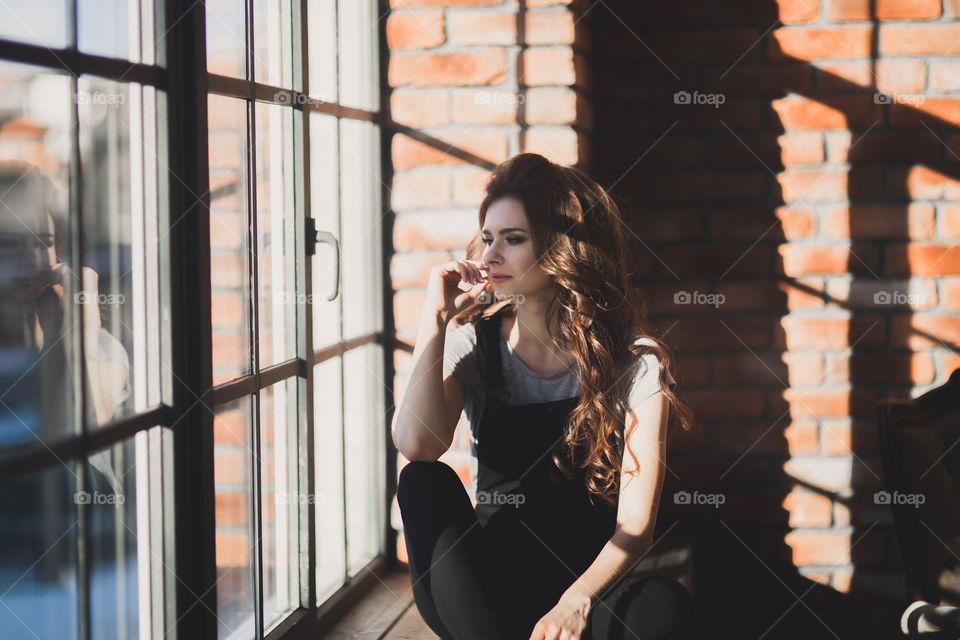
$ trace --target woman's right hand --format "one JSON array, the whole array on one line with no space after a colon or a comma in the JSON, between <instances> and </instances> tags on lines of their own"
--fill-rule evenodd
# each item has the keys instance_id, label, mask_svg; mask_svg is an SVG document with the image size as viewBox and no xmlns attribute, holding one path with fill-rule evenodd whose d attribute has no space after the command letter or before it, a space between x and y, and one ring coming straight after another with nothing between
<instances>
[{"instance_id":1,"label":"woman's right hand","mask_svg":"<svg viewBox=\"0 0 960 640\"><path fill-rule=\"evenodd\" d=\"M444 322L475 302L476 298L483 293L489 281L486 268L481 262L472 260L457 260L434 266L430 271L424 308L436 312ZM459 287L462 281L471 287L465 291Z\"/></svg>"}]
</instances>

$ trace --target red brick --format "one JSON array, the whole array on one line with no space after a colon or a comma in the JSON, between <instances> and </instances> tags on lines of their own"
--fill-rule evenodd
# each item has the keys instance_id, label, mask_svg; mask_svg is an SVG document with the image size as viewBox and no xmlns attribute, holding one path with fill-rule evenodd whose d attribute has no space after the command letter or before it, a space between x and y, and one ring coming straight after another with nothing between
<instances>
[{"instance_id":1,"label":"red brick","mask_svg":"<svg viewBox=\"0 0 960 640\"><path fill-rule=\"evenodd\" d=\"M428 212L409 212L398 216L394 225L394 245L396 250L403 251L422 249L463 249L476 234L479 226L476 213Z\"/></svg>"},{"instance_id":2,"label":"red brick","mask_svg":"<svg viewBox=\"0 0 960 640\"><path fill-rule=\"evenodd\" d=\"M823 279L814 277L800 277L787 280L777 280L780 287L787 296L787 309L815 308L824 307L824 301L820 293L824 288Z\"/></svg>"},{"instance_id":3,"label":"red brick","mask_svg":"<svg viewBox=\"0 0 960 640\"><path fill-rule=\"evenodd\" d=\"M746 386L755 387L765 386L782 387L788 377L787 365L779 353L768 353L758 354L745 351L732 355L719 355L714 358L714 379L716 385L726 387L742 387Z\"/></svg>"},{"instance_id":4,"label":"red brick","mask_svg":"<svg viewBox=\"0 0 960 640\"><path fill-rule=\"evenodd\" d=\"M544 87L529 89L526 93L525 121L529 124L567 124L574 123L577 119L577 96L575 91L565 88Z\"/></svg>"},{"instance_id":5,"label":"red brick","mask_svg":"<svg viewBox=\"0 0 960 640\"><path fill-rule=\"evenodd\" d=\"M577 164L579 149L577 132L571 127L563 126L551 126L547 125L530 127L524 133L521 145L521 151L538 153L549 158L554 162L565 165Z\"/></svg>"},{"instance_id":6,"label":"red brick","mask_svg":"<svg viewBox=\"0 0 960 640\"><path fill-rule=\"evenodd\" d=\"M246 494L241 491L230 492L218 491L215 496L215 515L217 526L230 525L245 525L247 522Z\"/></svg>"},{"instance_id":7,"label":"red brick","mask_svg":"<svg viewBox=\"0 0 960 640\"><path fill-rule=\"evenodd\" d=\"M828 6L827 18L832 21L861 20L912 20L933 19L940 16L940 0L831 0Z\"/></svg>"},{"instance_id":8,"label":"red brick","mask_svg":"<svg viewBox=\"0 0 960 640\"><path fill-rule=\"evenodd\" d=\"M404 13L392 13L388 18L386 26L386 34L388 47L392 49L421 48L425 49L438 46L444 43L444 24L443 13L438 11L419 11Z\"/></svg>"},{"instance_id":9,"label":"red brick","mask_svg":"<svg viewBox=\"0 0 960 640\"><path fill-rule=\"evenodd\" d=\"M925 313L896 314L893 319L891 341L894 345L911 349L941 348L945 345L953 345L960 344L960 323L955 316Z\"/></svg>"},{"instance_id":10,"label":"red brick","mask_svg":"<svg viewBox=\"0 0 960 640\"><path fill-rule=\"evenodd\" d=\"M772 105L785 129L845 129L869 126L879 121L881 114L880 105L875 104L872 96L864 96L821 98L815 99L797 96L792 96L773 100Z\"/></svg>"},{"instance_id":11,"label":"red brick","mask_svg":"<svg viewBox=\"0 0 960 640\"><path fill-rule=\"evenodd\" d=\"M947 60L945 61L930 61L930 72L932 87L934 91L955 91L960 89L960 61Z\"/></svg>"},{"instance_id":12,"label":"red brick","mask_svg":"<svg viewBox=\"0 0 960 640\"><path fill-rule=\"evenodd\" d=\"M782 506L789 514L788 526L793 527L823 527L831 525L832 513L832 502L829 497L807 490L799 489L790 492L782 501Z\"/></svg>"},{"instance_id":13,"label":"red brick","mask_svg":"<svg viewBox=\"0 0 960 640\"><path fill-rule=\"evenodd\" d=\"M469 12L450 12L448 19L448 34L451 43L457 45L509 45L517 43L516 24L516 15L506 13L481 12L473 11Z\"/></svg>"},{"instance_id":14,"label":"red brick","mask_svg":"<svg viewBox=\"0 0 960 640\"><path fill-rule=\"evenodd\" d=\"M934 381L933 359L929 353L899 354L882 353L880 354L864 353L851 357L845 354L828 354L827 364L831 374L831 379L837 381L851 381L859 385L867 384L874 385L903 384L928 384Z\"/></svg>"},{"instance_id":15,"label":"red brick","mask_svg":"<svg viewBox=\"0 0 960 640\"><path fill-rule=\"evenodd\" d=\"M237 328L241 327L243 320L243 309L244 299L241 294L226 295L213 293L211 296L211 306L212 326L218 328Z\"/></svg>"},{"instance_id":16,"label":"red brick","mask_svg":"<svg viewBox=\"0 0 960 640\"><path fill-rule=\"evenodd\" d=\"M790 132L780 136L778 140L781 148L782 160L784 165L823 163L824 158L823 151L823 142L821 134L814 132L800 131L798 132Z\"/></svg>"},{"instance_id":17,"label":"red brick","mask_svg":"<svg viewBox=\"0 0 960 640\"><path fill-rule=\"evenodd\" d=\"M463 165L465 161L442 150L400 134L393 136L392 158L396 169L404 169L416 166L429 165ZM444 137L451 140L450 149L457 148L493 162L499 162L506 159L507 149L507 140L504 132L496 130L477 129L474 135L463 135L463 132L444 133Z\"/></svg>"},{"instance_id":18,"label":"red brick","mask_svg":"<svg viewBox=\"0 0 960 640\"><path fill-rule=\"evenodd\" d=\"M789 207L779 207L772 213L766 208L757 209L737 207L726 209L715 209L708 212L709 235L713 239L737 239L753 241L762 236L765 241L779 241L807 237L811 235L815 226L815 217L810 211Z\"/></svg>"},{"instance_id":19,"label":"red brick","mask_svg":"<svg viewBox=\"0 0 960 640\"><path fill-rule=\"evenodd\" d=\"M572 44L574 40L574 18L572 13L567 10L558 11L528 12L525 16L525 43L530 45L543 44Z\"/></svg>"},{"instance_id":20,"label":"red brick","mask_svg":"<svg viewBox=\"0 0 960 640\"><path fill-rule=\"evenodd\" d=\"M952 277L944 277L941 283L941 304L944 310L953 311L960 311L960 278Z\"/></svg>"},{"instance_id":21,"label":"red brick","mask_svg":"<svg viewBox=\"0 0 960 640\"><path fill-rule=\"evenodd\" d=\"M705 390L691 391L686 394L686 398L695 414L701 418L759 417L763 415L764 409L763 395L760 391L739 389Z\"/></svg>"},{"instance_id":22,"label":"red brick","mask_svg":"<svg viewBox=\"0 0 960 640\"><path fill-rule=\"evenodd\" d=\"M807 60L822 58L851 58L870 56L872 28L867 26L845 26L843 27L829 28L785 27L772 32L774 37L770 42L770 53L773 60L787 56Z\"/></svg>"},{"instance_id":23,"label":"red brick","mask_svg":"<svg viewBox=\"0 0 960 640\"><path fill-rule=\"evenodd\" d=\"M430 172L420 172L416 173L402 172L394 175L391 196L392 201L391 205L395 210L412 209L428 207L449 207L451 192L449 175Z\"/></svg>"},{"instance_id":24,"label":"red brick","mask_svg":"<svg viewBox=\"0 0 960 640\"><path fill-rule=\"evenodd\" d=\"M814 420L793 420L783 429L783 435L787 442L789 454L817 453L818 448L818 433L817 422Z\"/></svg>"},{"instance_id":25,"label":"red brick","mask_svg":"<svg viewBox=\"0 0 960 640\"><path fill-rule=\"evenodd\" d=\"M218 568L229 567L245 567L249 566L250 539L246 533L238 533L219 531L215 533L216 563Z\"/></svg>"},{"instance_id":26,"label":"red brick","mask_svg":"<svg viewBox=\"0 0 960 640\"><path fill-rule=\"evenodd\" d=\"M960 238L960 205L954 204L941 204L939 216L941 221L940 224L943 235L947 238Z\"/></svg>"},{"instance_id":27,"label":"red brick","mask_svg":"<svg viewBox=\"0 0 960 640\"><path fill-rule=\"evenodd\" d=\"M215 445L226 444L245 445L248 440L247 431L249 427L247 423L244 419L244 412L238 409L221 410L216 413L214 420L214 441Z\"/></svg>"},{"instance_id":28,"label":"red brick","mask_svg":"<svg viewBox=\"0 0 960 640\"><path fill-rule=\"evenodd\" d=\"M950 126L960 126L960 99L942 98L933 98L922 96L908 96L903 99L912 100L917 100L916 104L892 104L890 108L890 123L896 126L909 127L922 126L923 121L935 129Z\"/></svg>"},{"instance_id":29,"label":"red brick","mask_svg":"<svg viewBox=\"0 0 960 640\"><path fill-rule=\"evenodd\" d=\"M952 275L960 273L960 245L952 244L920 243L887 245L885 251L887 273L891 275Z\"/></svg>"},{"instance_id":30,"label":"red brick","mask_svg":"<svg viewBox=\"0 0 960 640\"><path fill-rule=\"evenodd\" d=\"M855 342L860 347L883 345L885 338L885 325L881 322L874 324L877 318L871 320L867 317L856 318L851 328L851 320L845 317L787 315L780 320L784 331L785 347L790 350L809 348L842 349Z\"/></svg>"},{"instance_id":31,"label":"red brick","mask_svg":"<svg viewBox=\"0 0 960 640\"><path fill-rule=\"evenodd\" d=\"M478 206L485 194L484 188L491 174L487 170L470 167L459 170L453 176L453 201L456 206Z\"/></svg>"},{"instance_id":32,"label":"red brick","mask_svg":"<svg viewBox=\"0 0 960 640\"><path fill-rule=\"evenodd\" d=\"M391 278L394 288L399 289L406 287L426 286L429 273L434 266L450 261L450 254L445 251L417 251L415 252L404 252L394 254L391 260L390 269Z\"/></svg>"},{"instance_id":33,"label":"red brick","mask_svg":"<svg viewBox=\"0 0 960 640\"><path fill-rule=\"evenodd\" d=\"M414 289L403 289L394 292L393 301L394 305L395 325L398 330L404 330L417 329L423 309L426 297L425 289L421 288Z\"/></svg>"},{"instance_id":34,"label":"red brick","mask_svg":"<svg viewBox=\"0 0 960 640\"><path fill-rule=\"evenodd\" d=\"M885 543L885 534L863 533L852 534L839 531L801 529L790 531L785 537L789 559L795 566L810 565L842 565L854 562L882 562Z\"/></svg>"},{"instance_id":35,"label":"red brick","mask_svg":"<svg viewBox=\"0 0 960 640\"><path fill-rule=\"evenodd\" d=\"M960 53L960 25L953 23L930 25L904 24L885 24L880 26L879 39L879 47L881 55L912 54L947 55Z\"/></svg>"},{"instance_id":36,"label":"red brick","mask_svg":"<svg viewBox=\"0 0 960 640\"><path fill-rule=\"evenodd\" d=\"M532 47L524 50L522 54L522 72L518 79L520 83L530 86L545 85L573 85L576 81L576 74L574 66L574 55L571 47Z\"/></svg>"},{"instance_id":37,"label":"red brick","mask_svg":"<svg viewBox=\"0 0 960 640\"><path fill-rule=\"evenodd\" d=\"M397 88L391 92L391 117L396 122L415 128L447 124L450 120L450 99L448 91L443 89L425 89L421 90Z\"/></svg>"},{"instance_id":38,"label":"red brick","mask_svg":"<svg viewBox=\"0 0 960 640\"><path fill-rule=\"evenodd\" d=\"M806 170L802 171L786 171L778 174L777 179L782 191L782 198L786 203L798 202L802 203L817 201L844 200L848 194L848 172L844 170Z\"/></svg>"},{"instance_id":39,"label":"red brick","mask_svg":"<svg viewBox=\"0 0 960 640\"><path fill-rule=\"evenodd\" d=\"M899 198L908 197L912 199L931 200L960 200L960 181L946 176L932 168L924 166L914 166L907 169L895 169L890 171L891 190L893 195Z\"/></svg>"},{"instance_id":40,"label":"red brick","mask_svg":"<svg viewBox=\"0 0 960 640\"><path fill-rule=\"evenodd\" d=\"M835 239L852 238L858 239L869 238L898 238L929 239L935 234L934 211L932 204L920 202L907 205L857 205L852 210L846 206L829 209L824 213L821 222L821 233L827 238Z\"/></svg>"},{"instance_id":41,"label":"red brick","mask_svg":"<svg viewBox=\"0 0 960 640\"><path fill-rule=\"evenodd\" d=\"M877 89L882 92L890 93L895 92L920 92L925 88L926 80L926 64L923 60L905 59L877 60ZM931 69L935 67L937 63L932 63Z\"/></svg>"},{"instance_id":42,"label":"red brick","mask_svg":"<svg viewBox=\"0 0 960 640\"><path fill-rule=\"evenodd\" d=\"M509 124L517 121L518 103L524 99L523 94L491 88L480 88L476 89L456 90L453 94L453 119L456 123L465 124Z\"/></svg>"},{"instance_id":43,"label":"red brick","mask_svg":"<svg viewBox=\"0 0 960 640\"><path fill-rule=\"evenodd\" d=\"M483 6L501 4L504 0L391 0L390 5L392 8L423 7L464 7Z\"/></svg>"},{"instance_id":44,"label":"red brick","mask_svg":"<svg viewBox=\"0 0 960 640\"><path fill-rule=\"evenodd\" d=\"M811 418L832 416L837 417L844 417L854 415L872 414L875 410L876 393L871 390L861 389L803 389L787 388L782 391L782 396L772 398L773 412L778 415L782 409L788 409L791 416Z\"/></svg>"},{"instance_id":45,"label":"red brick","mask_svg":"<svg viewBox=\"0 0 960 640\"><path fill-rule=\"evenodd\" d=\"M482 51L451 53L395 53L390 56L389 69L389 82L391 86L477 85L498 83L504 80L506 73L506 63L504 50L499 49L490 49Z\"/></svg>"},{"instance_id":46,"label":"red brick","mask_svg":"<svg viewBox=\"0 0 960 640\"><path fill-rule=\"evenodd\" d=\"M816 19L820 11L820 0L776 0L780 21L785 24L804 23Z\"/></svg>"}]
</instances>

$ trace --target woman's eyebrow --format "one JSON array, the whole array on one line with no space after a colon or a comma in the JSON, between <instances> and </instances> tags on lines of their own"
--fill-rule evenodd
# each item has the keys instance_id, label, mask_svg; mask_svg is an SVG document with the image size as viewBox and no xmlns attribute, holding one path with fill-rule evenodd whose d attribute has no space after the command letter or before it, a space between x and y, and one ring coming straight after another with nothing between
<instances>
[{"instance_id":1,"label":"woman's eyebrow","mask_svg":"<svg viewBox=\"0 0 960 640\"><path fill-rule=\"evenodd\" d=\"M510 232L517 231L527 233L525 229L513 227L509 228L505 228L500 230L500 236ZM488 229L483 229L481 234L489 234L491 233Z\"/></svg>"}]
</instances>

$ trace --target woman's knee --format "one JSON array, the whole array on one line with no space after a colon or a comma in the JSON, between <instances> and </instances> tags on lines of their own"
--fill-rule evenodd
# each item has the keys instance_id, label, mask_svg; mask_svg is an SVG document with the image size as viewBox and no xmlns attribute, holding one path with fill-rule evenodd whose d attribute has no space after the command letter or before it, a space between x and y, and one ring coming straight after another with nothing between
<instances>
[{"instance_id":1,"label":"woman's knee","mask_svg":"<svg viewBox=\"0 0 960 640\"><path fill-rule=\"evenodd\" d=\"M462 483L456 472L448 464L439 461L410 461L400 471L397 488L398 500L405 495L421 495L426 491L447 487L462 488Z\"/></svg>"},{"instance_id":2,"label":"woman's knee","mask_svg":"<svg viewBox=\"0 0 960 640\"><path fill-rule=\"evenodd\" d=\"M665 576L650 576L642 578L630 579L623 586L613 605L614 620L610 622L615 628L618 622L628 627L636 636L645 640L680 640L686 637L691 627L694 612L692 599L686 588L676 580Z\"/></svg>"}]
</instances>

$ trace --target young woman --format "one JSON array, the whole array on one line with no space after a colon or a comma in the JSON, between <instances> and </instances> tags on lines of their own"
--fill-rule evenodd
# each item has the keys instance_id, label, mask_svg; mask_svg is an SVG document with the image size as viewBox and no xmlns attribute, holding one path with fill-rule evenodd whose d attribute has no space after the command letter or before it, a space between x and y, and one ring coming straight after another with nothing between
<instances>
[{"instance_id":1,"label":"young woman","mask_svg":"<svg viewBox=\"0 0 960 640\"><path fill-rule=\"evenodd\" d=\"M466 259L439 265L431 271L408 384L393 423L394 442L409 462L400 472L398 495L416 604L425 622L444 640L594 640L620 638L684 638L692 613L691 597L679 582L663 577L629 578L630 571L651 547L662 485L669 414L685 429L690 429L690 411L675 394L668 350L646 331L643 302L630 282L624 227L612 198L584 173L527 152L496 167L479 210L481 248L474 241ZM464 408L471 426L471 448L476 460L476 508L458 475L438 458L450 447L459 417Z\"/></svg>"}]
</instances>

